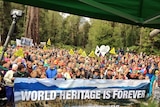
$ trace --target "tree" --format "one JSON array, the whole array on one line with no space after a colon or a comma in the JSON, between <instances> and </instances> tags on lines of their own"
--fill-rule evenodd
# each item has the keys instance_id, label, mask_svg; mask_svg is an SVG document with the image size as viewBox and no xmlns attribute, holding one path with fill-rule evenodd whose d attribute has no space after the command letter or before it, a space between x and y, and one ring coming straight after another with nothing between
<instances>
[{"instance_id":1,"label":"tree","mask_svg":"<svg viewBox=\"0 0 160 107\"><path fill-rule=\"evenodd\" d=\"M78 41L79 39L78 43L80 47L81 45L84 49L85 48L88 42L88 33L90 28L90 24L88 22L84 22L81 26L80 24L79 30L79 34L78 38L79 36Z\"/></svg>"},{"instance_id":2,"label":"tree","mask_svg":"<svg viewBox=\"0 0 160 107\"><path fill-rule=\"evenodd\" d=\"M1 33L0 35L1 35L2 44L4 44L6 38L8 33L11 22L11 20L12 20L10 15L11 7L11 3L9 2L0 1L1 2L0 6L1 4L1 11L0 15L1 15L0 19L1 23L0 24L1 28L0 26L1 31L0 29Z\"/></svg>"},{"instance_id":3,"label":"tree","mask_svg":"<svg viewBox=\"0 0 160 107\"><path fill-rule=\"evenodd\" d=\"M65 42L66 44L71 45L78 46L79 30L80 21L81 17L79 16L73 15L68 16L65 20L64 18L63 25L63 30L64 28L63 33L63 37L64 35L66 39Z\"/></svg>"},{"instance_id":4,"label":"tree","mask_svg":"<svg viewBox=\"0 0 160 107\"><path fill-rule=\"evenodd\" d=\"M28 8L27 11L26 27L25 32L25 37L32 38L34 43L39 43L40 42L39 37L39 8L34 7L30 6L26 7Z\"/></svg>"},{"instance_id":5,"label":"tree","mask_svg":"<svg viewBox=\"0 0 160 107\"><path fill-rule=\"evenodd\" d=\"M87 47L91 49L93 49L97 46L95 45L108 45L113 46L113 44L115 41L116 40L112 37L113 35L113 27L112 27L110 22L105 21L101 20L97 20L93 19L95 20L91 20L91 28L89 30L89 38Z\"/></svg>"}]
</instances>

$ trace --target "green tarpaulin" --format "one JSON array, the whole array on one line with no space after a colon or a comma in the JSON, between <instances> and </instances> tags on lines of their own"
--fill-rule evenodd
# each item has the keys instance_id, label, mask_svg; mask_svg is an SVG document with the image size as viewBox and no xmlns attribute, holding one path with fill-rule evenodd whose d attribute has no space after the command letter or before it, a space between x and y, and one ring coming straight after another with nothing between
<instances>
[{"instance_id":1,"label":"green tarpaulin","mask_svg":"<svg viewBox=\"0 0 160 107\"><path fill-rule=\"evenodd\" d=\"M22 4L34 6L48 9L57 11L69 13L87 17L101 19L105 20L118 22L130 24L143 26L155 28L160 28L160 0L3 0Z\"/></svg>"}]
</instances>

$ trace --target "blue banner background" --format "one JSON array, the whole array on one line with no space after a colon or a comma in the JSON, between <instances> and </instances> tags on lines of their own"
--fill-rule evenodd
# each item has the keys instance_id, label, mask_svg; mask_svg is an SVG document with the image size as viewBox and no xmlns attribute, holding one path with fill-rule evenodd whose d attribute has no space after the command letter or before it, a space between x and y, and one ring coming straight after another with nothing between
<instances>
[{"instance_id":1,"label":"blue banner background","mask_svg":"<svg viewBox=\"0 0 160 107\"><path fill-rule=\"evenodd\" d=\"M78 90L102 90L100 91L107 90L146 90L148 94L149 93L149 89L150 81L148 80L107 80L93 79L89 80L81 79L71 79L67 80L61 79L53 80L55 79L48 79L28 78L16 78L15 80L14 89L15 101L19 101L21 100L20 91L32 91L37 90L35 91L42 90Z\"/></svg>"}]
</instances>

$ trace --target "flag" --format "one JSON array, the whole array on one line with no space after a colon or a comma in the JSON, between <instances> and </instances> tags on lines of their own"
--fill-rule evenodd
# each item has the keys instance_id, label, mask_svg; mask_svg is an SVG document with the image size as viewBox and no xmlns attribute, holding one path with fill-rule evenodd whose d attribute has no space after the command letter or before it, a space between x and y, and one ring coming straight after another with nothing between
<instances>
[{"instance_id":1,"label":"flag","mask_svg":"<svg viewBox=\"0 0 160 107\"><path fill-rule=\"evenodd\" d=\"M99 58L100 54L100 50L99 46L96 46L95 52L95 56L96 54Z\"/></svg>"},{"instance_id":2,"label":"flag","mask_svg":"<svg viewBox=\"0 0 160 107\"><path fill-rule=\"evenodd\" d=\"M74 52L71 48L69 52L70 55L74 55Z\"/></svg>"},{"instance_id":3,"label":"flag","mask_svg":"<svg viewBox=\"0 0 160 107\"><path fill-rule=\"evenodd\" d=\"M85 51L82 51L84 52L80 55L83 57L86 57L87 56Z\"/></svg>"},{"instance_id":4,"label":"flag","mask_svg":"<svg viewBox=\"0 0 160 107\"><path fill-rule=\"evenodd\" d=\"M95 55L94 51L90 51L92 52L87 56L91 57L95 57Z\"/></svg>"},{"instance_id":5,"label":"flag","mask_svg":"<svg viewBox=\"0 0 160 107\"><path fill-rule=\"evenodd\" d=\"M16 56L20 57L24 57L24 53L22 48L20 48L13 54Z\"/></svg>"},{"instance_id":6,"label":"flag","mask_svg":"<svg viewBox=\"0 0 160 107\"><path fill-rule=\"evenodd\" d=\"M1 45L0 50L0 54L2 54L3 47Z\"/></svg>"},{"instance_id":7,"label":"flag","mask_svg":"<svg viewBox=\"0 0 160 107\"><path fill-rule=\"evenodd\" d=\"M79 49L78 54L82 54L83 50L81 49Z\"/></svg>"},{"instance_id":8,"label":"flag","mask_svg":"<svg viewBox=\"0 0 160 107\"><path fill-rule=\"evenodd\" d=\"M0 49L0 54L2 54L3 48L3 46L1 46ZM4 54L5 58L7 55L6 51Z\"/></svg>"},{"instance_id":9,"label":"flag","mask_svg":"<svg viewBox=\"0 0 160 107\"><path fill-rule=\"evenodd\" d=\"M44 44L43 50L47 50L46 44L45 46Z\"/></svg>"},{"instance_id":10,"label":"flag","mask_svg":"<svg viewBox=\"0 0 160 107\"><path fill-rule=\"evenodd\" d=\"M5 57L7 57L7 53L5 51L4 56Z\"/></svg>"},{"instance_id":11,"label":"flag","mask_svg":"<svg viewBox=\"0 0 160 107\"><path fill-rule=\"evenodd\" d=\"M112 48L110 51L110 55L111 54L115 55L116 54L115 49L116 48Z\"/></svg>"},{"instance_id":12,"label":"flag","mask_svg":"<svg viewBox=\"0 0 160 107\"><path fill-rule=\"evenodd\" d=\"M50 37L47 42L47 45L51 46L51 42Z\"/></svg>"}]
</instances>

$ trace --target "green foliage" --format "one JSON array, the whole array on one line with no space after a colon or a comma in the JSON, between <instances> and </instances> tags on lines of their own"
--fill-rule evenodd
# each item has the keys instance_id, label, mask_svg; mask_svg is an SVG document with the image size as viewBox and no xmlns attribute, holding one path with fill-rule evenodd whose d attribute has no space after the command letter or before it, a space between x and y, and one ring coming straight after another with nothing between
<instances>
[{"instance_id":1,"label":"green foliage","mask_svg":"<svg viewBox=\"0 0 160 107\"><path fill-rule=\"evenodd\" d=\"M140 107L159 107L158 104L158 102L154 100L152 100L153 98L151 96L151 98L144 102L144 101L141 102Z\"/></svg>"},{"instance_id":2,"label":"green foliage","mask_svg":"<svg viewBox=\"0 0 160 107\"><path fill-rule=\"evenodd\" d=\"M62 23L63 19L62 21L62 16L59 15L58 12L56 12L48 10L40 9L40 24L39 22L40 26L39 32L40 34L40 40L43 41L47 41L49 37L51 40L52 44L58 43L61 39L61 35Z\"/></svg>"},{"instance_id":3,"label":"green foliage","mask_svg":"<svg viewBox=\"0 0 160 107\"><path fill-rule=\"evenodd\" d=\"M108 45L112 48L113 47L115 47L115 49L120 48L124 48L125 50L128 46L130 50L134 50L138 52L145 52L148 54L154 54L158 55L160 52L160 35L158 35L152 38L149 35L150 31L154 29L136 26L114 22L105 21L103 20L91 19L90 22L84 21L84 18L80 16L72 15L71 15L66 18L62 17L58 12L53 11L44 9L40 9L39 18L39 32L40 40L41 42L45 42L50 38L53 46L54 45L60 47L69 48L73 47L74 48L82 48L86 50L86 52L90 52L90 51L95 49L98 44L98 46L103 45ZM24 16L19 19L14 34L10 39L14 40L23 36L24 36L27 13L26 12L27 6L22 5L8 2L0 1L0 7L3 11L0 11L0 15L3 17L0 17L0 35L2 35L2 38L3 44L5 40L12 20L10 16L10 12L12 8L20 9L24 11ZM69 47L67 46L70 45Z\"/></svg>"}]
</instances>

